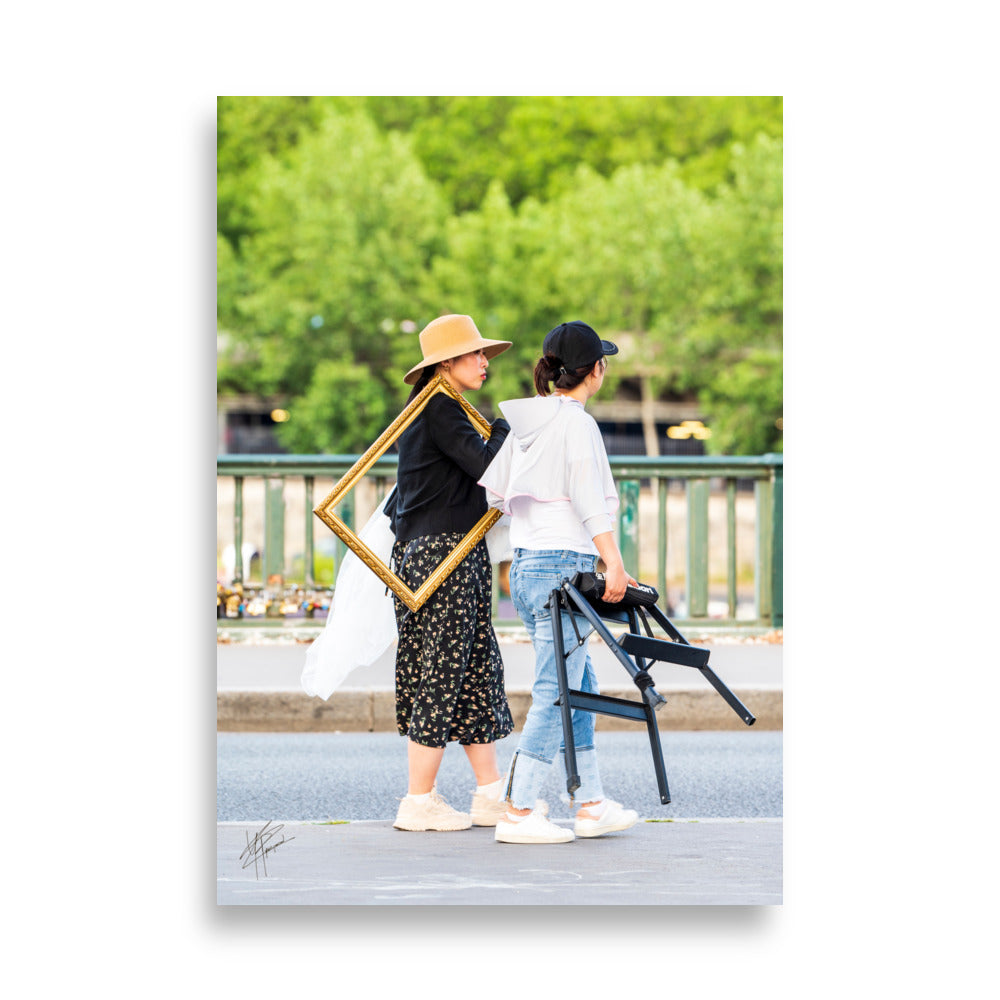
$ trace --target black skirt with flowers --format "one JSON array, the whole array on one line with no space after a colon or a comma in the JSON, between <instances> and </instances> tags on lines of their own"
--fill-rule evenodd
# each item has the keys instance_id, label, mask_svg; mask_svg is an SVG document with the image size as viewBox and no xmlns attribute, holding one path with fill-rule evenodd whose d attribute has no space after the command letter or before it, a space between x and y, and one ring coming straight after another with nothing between
<instances>
[{"instance_id":1,"label":"black skirt with flowers","mask_svg":"<svg viewBox=\"0 0 1000 1000\"><path fill-rule=\"evenodd\" d=\"M481 540L418 610L412 613L398 598L393 598L399 637L395 665L396 717L398 731L420 745L439 748L454 740L464 745L493 743L509 734L514 727L505 692L503 665L491 620L491 566L486 541ZM396 574L414 592L465 536L459 532L423 536L394 544L392 558Z\"/></svg>"}]
</instances>

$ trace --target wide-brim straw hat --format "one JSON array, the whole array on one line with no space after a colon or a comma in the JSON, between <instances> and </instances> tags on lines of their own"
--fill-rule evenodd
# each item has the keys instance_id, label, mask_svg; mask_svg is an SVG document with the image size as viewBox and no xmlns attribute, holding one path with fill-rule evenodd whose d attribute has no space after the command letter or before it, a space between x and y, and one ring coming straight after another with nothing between
<instances>
[{"instance_id":1,"label":"wide-brim straw hat","mask_svg":"<svg viewBox=\"0 0 1000 1000\"><path fill-rule=\"evenodd\" d=\"M404 376L404 383L411 385L416 383L423 369L443 361L482 349L488 360L510 348L513 342L484 339L470 316L451 314L439 317L428 324L421 332L419 337L423 360Z\"/></svg>"}]
</instances>

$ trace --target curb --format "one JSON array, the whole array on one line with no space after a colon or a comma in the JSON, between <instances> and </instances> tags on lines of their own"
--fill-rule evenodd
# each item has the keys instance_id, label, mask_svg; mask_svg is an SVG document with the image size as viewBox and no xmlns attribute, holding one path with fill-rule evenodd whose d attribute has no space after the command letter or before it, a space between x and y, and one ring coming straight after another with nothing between
<instances>
[{"instance_id":1,"label":"curb","mask_svg":"<svg viewBox=\"0 0 1000 1000\"><path fill-rule=\"evenodd\" d=\"M217 732L396 732L394 691L390 690L345 689L333 693L327 701L300 691L221 691L217 693ZM656 714L660 731L741 730L749 728L713 689L665 689L658 689L668 703ZM752 729L781 731L783 724L783 692L781 688L734 688L733 692L757 719ZM512 690L507 695L516 730L522 729L531 700L530 690ZM597 714L596 730L619 731L635 729L639 724L631 721ZM602 694L636 701L633 688L602 690Z\"/></svg>"}]
</instances>

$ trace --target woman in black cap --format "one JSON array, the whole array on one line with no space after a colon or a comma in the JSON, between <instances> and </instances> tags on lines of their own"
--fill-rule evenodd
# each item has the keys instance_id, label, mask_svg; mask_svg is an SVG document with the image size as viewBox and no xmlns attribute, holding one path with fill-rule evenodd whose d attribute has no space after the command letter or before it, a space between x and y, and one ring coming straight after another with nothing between
<instances>
[{"instance_id":1,"label":"woman in black cap","mask_svg":"<svg viewBox=\"0 0 1000 1000\"><path fill-rule=\"evenodd\" d=\"M397 727L408 739L408 792L400 803L394 826L405 831L462 830L474 824L493 826L503 811L495 742L512 732L513 724L504 689L503 666L491 619L491 566L486 540L482 538L418 610L412 612L395 597L398 637L395 674ZM391 556L397 576L415 592L488 511L484 490L476 483L504 441L509 429L505 419L495 420L489 440L484 442L457 401L445 394L436 394L398 439L399 461L395 494L386 507L396 539ZM460 394L482 387L490 359L510 347L510 342L483 339L470 316L449 315L436 318L419 334L423 359L403 379L414 388L411 400L438 373ZM470 813L456 811L436 792L435 779L448 741L462 744L477 781Z\"/></svg>"},{"instance_id":2,"label":"woman in black cap","mask_svg":"<svg viewBox=\"0 0 1000 1000\"><path fill-rule=\"evenodd\" d=\"M599 555L606 567L605 602L618 603L633 580L626 571L613 529L613 516L619 504L600 429L583 406L602 387L608 356L619 353L615 344L602 340L589 325L577 320L556 326L546 337L533 375L538 396L500 403L511 429L503 446L481 479L490 504L511 515L510 544L515 552L509 579L513 603L533 642L537 664L531 706L508 773L505 790L506 812L496 825L495 840L508 843L559 843L625 829L637 822L637 813L605 798L597 765L593 712L573 710L572 723L581 785L574 796L579 804L573 831L554 825L536 805L536 797L563 742L551 612L546 605L553 590L577 572L593 572ZM565 658L570 689L599 693L586 643ZM562 612L563 635L574 634L569 613ZM582 632L587 626L586 618L576 618Z\"/></svg>"}]
</instances>

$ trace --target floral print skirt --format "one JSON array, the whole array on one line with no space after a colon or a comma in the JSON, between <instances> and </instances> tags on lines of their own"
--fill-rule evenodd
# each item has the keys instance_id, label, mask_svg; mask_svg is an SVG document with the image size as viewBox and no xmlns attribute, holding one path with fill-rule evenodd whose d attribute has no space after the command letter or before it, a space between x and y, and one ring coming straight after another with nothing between
<instances>
[{"instance_id":1,"label":"floral print skirt","mask_svg":"<svg viewBox=\"0 0 1000 1000\"><path fill-rule=\"evenodd\" d=\"M508 735L514 727L505 692L503 666L491 618L491 567L487 543L482 539L417 611L411 612L398 598L394 598L398 640L395 669L396 717L398 731L418 744L441 748L453 740L465 745L492 743ZM465 536L459 532L423 536L393 545L392 561L397 575L414 592Z\"/></svg>"}]
</instances>

